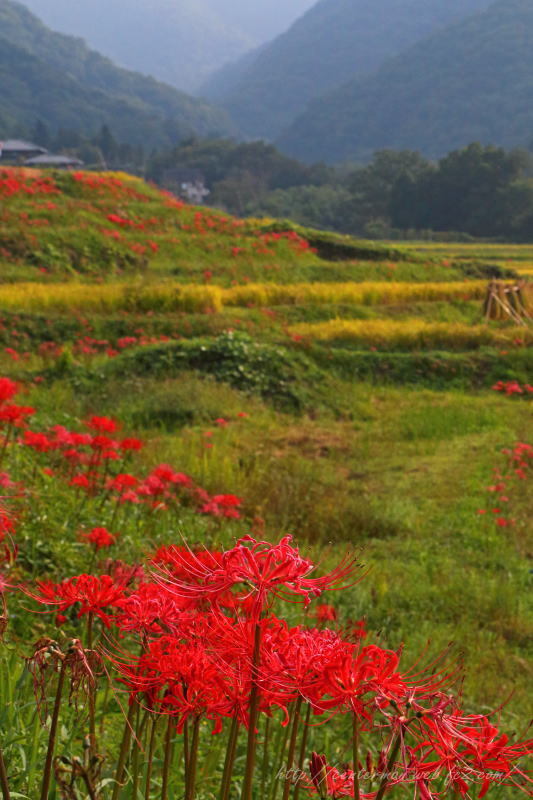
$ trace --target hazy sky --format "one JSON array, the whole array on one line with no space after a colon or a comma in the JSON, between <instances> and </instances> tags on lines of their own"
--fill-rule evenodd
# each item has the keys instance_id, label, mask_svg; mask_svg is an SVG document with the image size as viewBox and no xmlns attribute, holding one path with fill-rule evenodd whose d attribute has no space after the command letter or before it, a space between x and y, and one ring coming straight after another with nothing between
<instances>
[{"instance_id":1,"label":"hazy sky","mask_svg":"<svg viewBox=\"0 0 533 800\"><path fill-rule=\"evenodd\" d=\"M236 31L241 31L251 37L251 44L260 44L285 31L295 20L316 3L316 0L173 0L158 0L157 4L149 0L131 0L132 11L138 13L142 9L150 11L166 5L174 18L178 9L185 8L190 12L190 7L197 4L198 8L210 9L220 21ZM92 32L88 26L88 20L93 5L92 0L20 0L43 19L45 23L62 32L80 35L87 34L90 41ZM108 0L108 7L112 13L115 8L122 8L122 0ZM105 20L99 18L98 24L105 29ZM151 24L155 25L158 21L156 11ZM98 44L99 38L94 36L94 43ZM101 40L105 41L107 37L102 33ZM183 19L186 25L186 14Z\"/></svg>"},{"instance_id":2,"label":"hazy sky","mask_svg":"<svg viewBox=\"0 0 533 800\"><path fill-rule=\"evenodd\" d=\"M315 4L316 0L206 0L206 3L222 17L236 27L240 27L252 35L260 42L265 41L283 31L309 8Z\"/></svg>"}]
</instances>

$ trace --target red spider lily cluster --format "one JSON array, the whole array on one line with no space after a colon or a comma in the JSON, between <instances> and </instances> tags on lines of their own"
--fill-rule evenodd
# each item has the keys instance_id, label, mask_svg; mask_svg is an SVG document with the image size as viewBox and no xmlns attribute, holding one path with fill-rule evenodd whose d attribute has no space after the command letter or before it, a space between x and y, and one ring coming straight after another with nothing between
<instances>
[{"instance_id":1,"label":"red spider lily cluster","mask_svg":"<svg viewBox=\"0 0 533 800\"><path fill-rule=\"evenodd\" d=\"M504 394L508 396L524 396L533 395L533 386L528 384L521 385L518 381L499 381L491 387L493 390Z\"/></svg>"},{"instance_id":2,"label":"red spider lily cluster","mask_svg":"<svg viewBox=\"0 0 533 800\"><path fill-rule=\"evenodd\" d=\"M20 168L5 168L0 170L0 196L8 197L16 195L25 195L58 194L59 190L54 181L50 176L31 170Z\"/></svg>"},{"instance_id":3,"label":"red spider lily cluster","mask_svg":"<svg viewBox=\"0 0 533 800\"><path fill-rule=\"evenodd\" d=\"M71 173L72 179L77 183L85 188L89 189L91 193L107 196L111 195L117 199L132 199L140 201L149 201L149 196L138 191L135 186L113 175L78 171Z\"/></svg>"},{"instance_id":4,"label":"red spider lily cluster","mask_svg":"<svg viewBox=\"0 0 533 800\"><path fill-rule=\"evenodd\" d=\"M494 468L493 483L486 488L493 498L493 507L486 509L479 509L478 514L483 515L492 514L498 527L505 528L513 526L515 522L511 515L513 497L518 486L533 476L533 446L526 443L518 443L511 449L501 451L506 458L506 467L503 471L500 467Z\"/></svg>"},{"instance_id":5,"label":"red spider lily cluster","mask_svg":"<svg viewBox=\"0 0 533 800\"><path fill-rule=\"evenodd\" d=\"M140 347L170 341L170 337L165 335L155 336L135 335L121 336L114 342L108 339L99 339L86 335L84 335L73 341L71 351L74 356L89 360L94 357L104 355L110 358L115 357L126 350L136 347ZM52 341L45 341L38 346L37 353L46 362L52 362L64 355L65 349L62 344Z\"/></svg>"},{"instance_id":6,"label":"red spider lily cluster","mask_svg":"<svg viewBox=\"0 0 533 800\"><path fill-rule=\"evenodd\" d=\"M104 527L95 527L87 532L82 531L80 534L80 539L93 545L96 551L110 547L116 542L117 538L116 534L113 534Z\"/></svg>"},{"instance_id":7,"label":"red spider lily cluster","mask_svg":"<svg viewBox=\"0 0 533 800\"><path fill-rule=\"evenodd\" d=\"M163 463L158 465L147 474L139 476L125 470L126 462L130 461L133 455L144 447L144 443L136 437L118 437L120 423L109 417L94 415L84 422L86 430L81 432L69 430L59 424L46 432L25 429L18 443L40 455L44 462L43 470L48 476L63 480L72 488L93 497L98 496L115 504L116 509L127 504L145 505L151 509L160 511L183 504L193 507L198 513L216 517L239 519L241 514L242 499L232 494L218 494L212 495L199 485L187 474L177 471L170 465Z\"/></svg>"},{"instance_id":8,"label":"red spider lily cluster","mask_svg":"<svg viewBox=\"0 0 533 800\"><path fill-rule=\"evenodd\" d=\"M16 428L24 428L27 423L28 418L35 413L34 407L24 406L9 402L13 398L19 393L21 388L19 384L6 377L0 378L0 429L3 433L3 438L0 445L0 463Z\"/></svg>"},{"instance_id":9,"label":"red spider lily cluster","mask_svg":"<svg viewBox=\"0 0 533 800\"><path fill-rule=\"evenodd\" d=\"M225 258L272 256L281 253L298 258L314 251L306 240L294 231L276 232L252 231L243 220L236 220L221 213L189 206L152 186L151 194L141 190L138 183L110 174L74 172L62 177L61 183L36 171L6 168L0 174L0 196L6 197L6 206L2 214L3 221L16 231L14 239L3 246L0 254L8 260L18 263L31 253L46 250L45 243L54 242L57 231L65 216L81 209L92 217L91 222L81 222L79 230L81 238L85 229L91 230L91 240L86 247L97 248L98 254L119 269L145 267L149 259L163 248L173 251L184 244L181 234L186 233L186 242L207 253L215 251ZM57 203L33 203L25 197L33 194L52 194L60 196ZM82 251L73 260L74 269L87 260ZM157 209L156 213L140 213L136 206L141 203L146 208ZM40 270L48 273L50 267L39 265ZM58 265L52 264L52 270L56 271ZM21 197L25 201L20 211Z\"/></svg>"},{"instance_id":10,"label":"red spider lily cluster","mask_svg":"<svg viewBox=\"0 0 533 800\"><path fill-rule=\"evenodd\" d=\"M122 570L121 574L81 575L58 582L40 581L25 593L58 615L61 623L70 612L93 621L99 619L107 633L102 654L128 697L130 709L139 706L156 721L164 715L171 729L184 738L187 797L194 797L198 742L203 732L228 737L227 763L233 769L238 737L248 739L242 794L249 796L256 771L255 763L260 731L278 723L291 733L284 776L284 797L293 791L336 798L345 796L376 800L404 786L419 800L439 800L448 793L464 798L483 797L493 784L527 790L529 780L522 762L532 751L533 741L511 741L488 716L464 712L450 689L457 677L454 666L446 670L442 658L424 667L403 668L401 650L391 651L374 644L363 644L362 631L322 628L303 623L292 626L275 612L275 600L301 602L303 609L327 591L353 585L358 566L352 557L345 557L332 572L316 576L317 565L301 555L289 536L274 545L246 536L228 550L193 549L176 545L159 549L152 559L150 571ZM307 742L313 731L342 719L350 721L352 762L339 769L316 752L306 757ZM321 605L319 619L332 621L336 615L332 605ZM222 797L228 798L228 785L222 785ZM114 631L121 645L112 645ZM303 746L295 750L298 737L302 738Z\"/></svg>"}]
</instances>

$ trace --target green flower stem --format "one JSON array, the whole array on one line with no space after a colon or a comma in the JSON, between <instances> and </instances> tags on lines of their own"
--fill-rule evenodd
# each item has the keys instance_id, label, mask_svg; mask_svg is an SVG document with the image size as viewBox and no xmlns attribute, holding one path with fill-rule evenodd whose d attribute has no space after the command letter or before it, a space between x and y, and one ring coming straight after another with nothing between
<instances>
[{"instance_id":1,"label":"green flower stem","mask_svg":"<svg viewBox=\"0 0 533 800\"><path fill-rule=\"evenodd\" d=\"M292 723L287 758L287 769L285 779L283 794L283 800L288 800L290 793L292 783L291 776L291 772L294 767L294 758L296 750L297 737L300 719L300 713L302 702L302 698L300 695L294 705L292 713Z\"/></svg>"},{"instance_id":2,"label":"green flower stem","mask_svg":"<svg viewBox=\"0 0 533 800\"><path fill-rule=\"evenodd\" d=\"M60 707L61 705L62 693L66 670L66 661L64 658L61 663L52 716L48 742L48 746L41 787L41 800L48 800L49 789L51 780L52 765L55 746Z\"/></svg>"},{"instance_id":3,"label":"green flower stem","mask_svg":"<svg viewBox=\"0 0 533 800\"><path fill-rule=\"evenodd\" d=\"M259 621L255 624L254 639L254 645L252 658L251 679L251 687L249 707L249 718L247 748L245 771L241 796L241 800L251 800L252 794L252 787L255 765L257 738L257 725L259 710L259 695L258 676L260 656L261 634L261 626Z\"/></svg>"},{"instance_id":4,"label":"green flower stem","mask_svg":"<svg viewBox=\"0 0 533 800\"><path fill-rule=\"evenodd\" d=\"M227 747L220 793L220 800L228 800L230 790L232 774L236 751L236 747L238 738L239 726L239 722L236 714L232 719Z\"/></svg>"}]
</instances>

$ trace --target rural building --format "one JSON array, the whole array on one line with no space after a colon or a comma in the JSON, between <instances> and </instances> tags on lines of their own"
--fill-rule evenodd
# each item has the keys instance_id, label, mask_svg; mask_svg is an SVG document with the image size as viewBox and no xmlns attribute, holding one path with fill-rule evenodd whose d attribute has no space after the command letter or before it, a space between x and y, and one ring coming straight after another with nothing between
<instances>
[{"instance_id":1,"label":"rural building","mask_svg":"<svg viewBox=\"0 0 533 800\"><path fill-rule=\"evenodd\" d=\"M59 169L69 169L82 167L84 162L77 158L65 155L56 155L47 153L25 160L24 166L41 168L48 167Z\"/></svg>"},{"instance_id":2,"label":"rural building","mask_svg":"<svg viewBox=\"0 0 533 800\"><path fill-rule=\"evenodd\" d=\"M205 177L199 170L184 168L167 169L162 176L162 184L168 189L172 191L180 197L190 203L196 205L201 205L210 193L210 191L205 184Z\"/></svg>"},{"instance_id":3,"label":"rural building","mask_svg":"<svg viewBox=\"0 0 533 800\"><path fill-rule=\"evenodd\" d=\"M0 141L0 162L4 163L15 163L19 164L30 158L42 155L47 154L46 148L24 140L10 139L12 140Z\"/></svg>"}]
</instances>

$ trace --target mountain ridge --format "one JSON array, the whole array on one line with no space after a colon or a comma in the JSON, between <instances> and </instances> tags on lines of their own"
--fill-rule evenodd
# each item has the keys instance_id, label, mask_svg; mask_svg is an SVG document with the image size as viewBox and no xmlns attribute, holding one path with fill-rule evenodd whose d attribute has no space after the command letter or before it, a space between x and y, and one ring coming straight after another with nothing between
<instances>
[{"instance_id":1,"label":"mountain ridge","mask_svg":"<svg viewBox=\"0 0 533 800\"><path fill-rule=\"evenodd\" d=\"M329 162L347 160L366 160L374 151L382 149L401 149L420 150L425 156L436 157L474 141L508 147L524 145L533 132L533 88L533 7L528 0L496 0L489 8L431 35L387 62L374 74L348 82L342 87L310 103L306 110L276 141L282 152L310 161L322 158ZM333 119L336 125L326 124Z\"/></svg>"},{"instance_id":2,"label":"mountain ridge","mask_svg":"<svg viewBox=\"0 0 533 800\"><path fill-rule=\"evenodd\" d=\"M235 65L230 76L219 84L215 73L202 88L207 97L223 105L245 135L270 139L278 137L304 109L311 100L341 85L357 74L370 73L391 55L395 55L436 28L441 27L454 19L468 16L469 10L487 7L491 0L447 0L445 5L439 0L382 0L377 5L375 0L320 0L292 25L290 29L261 50L251 62L245 58Z\"/></svg>"},{"instance_id":3,"label":"mountain ridge","mask_svg":"<svg viewBox=\"0 0 533 800\"><path fill-rule=\"evenodd\" d=\"M118 67L113 62L88 48L82 39L71 37L51 31L22 4L8 0L0 0L0 98L4 121L4 134L16 132L17 126L30 127L38 117L52 128L64 127L95 132L101 124L107 124L124 141L151 146L173 145L176 139L193 133L206 135L215 130L227 134L236 132L225 113L156 80Z\"/></svg>"}]
</instances>

